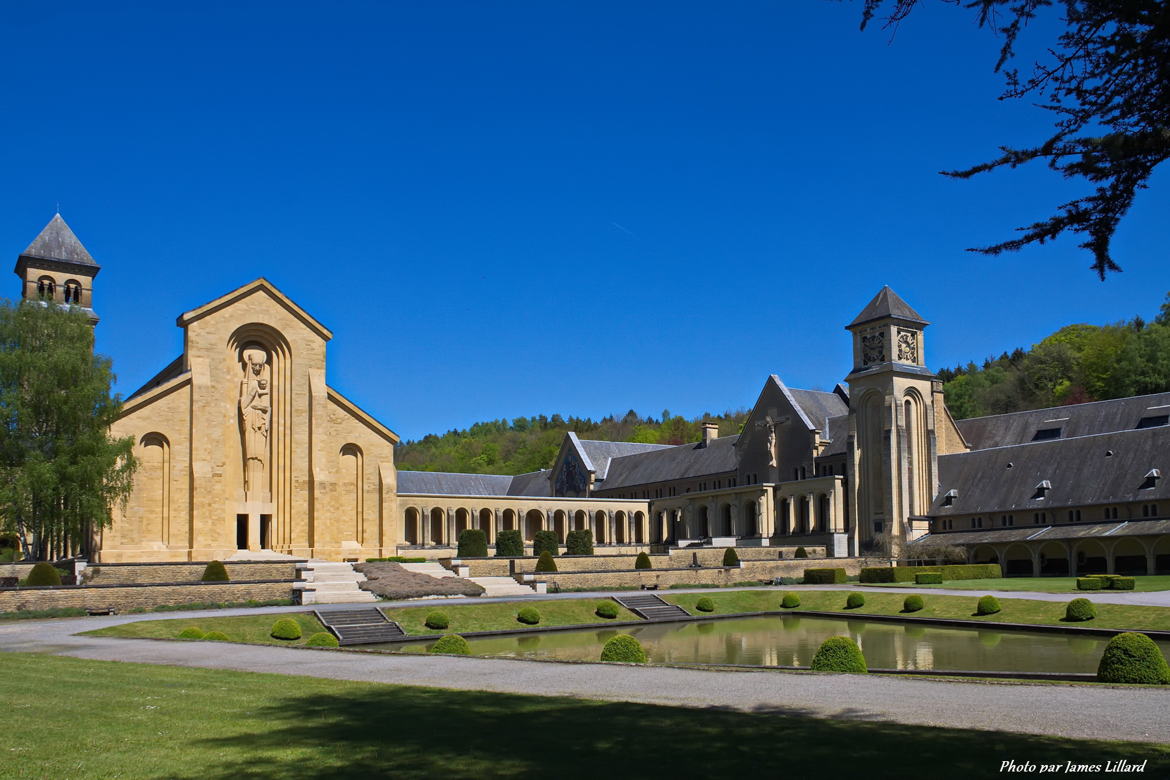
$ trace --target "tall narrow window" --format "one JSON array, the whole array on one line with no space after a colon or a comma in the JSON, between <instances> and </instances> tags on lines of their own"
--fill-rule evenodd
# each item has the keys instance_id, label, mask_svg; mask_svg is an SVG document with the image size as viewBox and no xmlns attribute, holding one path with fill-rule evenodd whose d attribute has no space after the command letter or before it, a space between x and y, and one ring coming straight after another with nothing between
<instances>
[{"instance_id":1,"label":"tall narrow window","mask_svg":"<svg viewBox=\"0 0 1170 780\"><path fill-rule=\"evenodd\" d=\"M68 304L80 304L81 298L81 287L78 282L72 280L65 282L64 291L64 301Z\"/></svg>"},{"instance_id":2,"label":"tall narrow window","mask_svg":"<svg viewBox=\"0 0 1170 780\"><path fill-rule=\"evenodd\" d=\"M38 296L43 299L52 299L55 295L55 283L53 279L48 277L42 277L37 284Z\"/></svg>"}]
</instances>

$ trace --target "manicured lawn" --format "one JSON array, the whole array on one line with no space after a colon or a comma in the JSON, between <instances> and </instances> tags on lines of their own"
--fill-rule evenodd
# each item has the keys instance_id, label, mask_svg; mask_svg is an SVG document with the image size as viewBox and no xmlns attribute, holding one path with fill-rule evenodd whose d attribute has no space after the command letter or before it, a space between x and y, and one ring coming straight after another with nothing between
<instances>
[{"instance_id":1,"label":"manicured lawn","mask_svg":"<svg viewBox=\"0 0 1170 780\"><path fill-rule=\"evenodd\" d=\"M187 627L195 626L206 632L219 631L227 635L231 641L279 645L302 645L313 633L327 631L311 613L284 613L277 614L219 617L183 618L132 622L87 632L86 635L134 638L154 638L177 639L177 635ZM273 623L282 618L291 618L300 624L303 636L298 640L282 640L271 638L270 633Z\"/></svg>"},{"instance_id":2,"label":"manicured lawn","mask_svg":"<svg viewBox=\"0 0 1170 780\"><path fill-rule=\"evenodd\" d=\"M424 625L425 617L433 611L440 611L447 615L451 625L442 633L460 633L480 631L526 629L530 627L516 621L517 610L523 607L534 607L542 617L537 627L604 623L627 620L639 620L637 616L611 601L617 608L618 616L613 619L599 618L594 612L598 603L608 599L563 599L543 601L526 601L461 605L448 605L433 603L426 606L384 609L385 614L400 625L407 634L418 635L437 633Z\"/></svg>"},{"instance_id":3,"label":"manicured lawn","mask_svg":"<svg viewBox=\"0 0 1170 780\"><path fill-rule=\"evenodd\" d=\"M917 585L913 583L864 583L868 587L888 587L903 588L908 587L996 591L1027 591L1061 593L1080 593L1076 587L1076 577L1011 577L1004 578L948 581L940 585ZM1155 591L1170 590L1170 575L1135 576L1135 591ZM1121 591L1104 591L1112 593Z\"/></svg>"},{"instance_id":4,"label":"manicured lawn","mask_svg":"<svg viewBox=\"0 0 1170 780\"><path fill-rule=\"evenodd\" d=\"M1170 630L1170 608L1096 603L1097 618L1083 623L1064 623L1065 603L1017 599L1000 599L1002 611L994 615L978 616L974 614L979 593L972 593L970 597L924 594L925 608L908 616L955 618L993 623L997 622L1146 630ZM781 591L706 591L692 594L660 594L664 600L681 606L693 615L718 614L780 610ZM827 591L793 590L802 602L798 609L839 612L850 615L901 615L905 594L864 591L865 605L856 609L844 609L848 590ZM696 602L703 597L712 599L716 608L715 613L702 613L695 609ZM1082 594L1092 600L1092 593Z\"/></svg>"},{"instance_id":5,"label":"manicured lawn","mask_svg":"<svg viewBox=\"0 0 1170 780\"><path fill-rule=\"evenodd\" d=\"M568 777L841 777L862 774L865 778L950 777L997 777L1002 759L1064 765L1070 756L1089 756L1094 763L1149 760L1144 777L1165 776L1170 767L1170 746L1032 736L853 720L812 719L777 702L775 711L752 713L432 689L287 676L85 660L41 655L0 653L0 696L8 712L0 776L42 778L185 778L209 780L381 777L409 778Z\"/></svg>"}]
</instances>

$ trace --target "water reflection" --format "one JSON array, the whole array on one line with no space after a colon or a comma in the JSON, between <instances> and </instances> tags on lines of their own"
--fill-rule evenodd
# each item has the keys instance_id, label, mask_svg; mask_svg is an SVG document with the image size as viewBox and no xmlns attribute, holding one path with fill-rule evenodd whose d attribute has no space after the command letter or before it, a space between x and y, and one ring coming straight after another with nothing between
<instances>
[{"instance_id":1,"label":"water reflection","mask_svg":"<svg viewBox=\"0 0 1170 780\"><path fill-rule=\"evenodd\" d=\"M649 624L625 629L644 645L651 662L807 666L821 643L830 636L847 635L859 643L871 668L1084 673L1094 673L1106 639L1053 633L955 628L901 624L893 622L782 615L667 624ZM473 654L588 660L597 660L604 642L619 632L614 629L586 629L469 639ZM413 643L382 648L424 652L430 643ZM1158 642L1164 653L1170 654L1170 643Z\"/></svg>"}]
</instances>

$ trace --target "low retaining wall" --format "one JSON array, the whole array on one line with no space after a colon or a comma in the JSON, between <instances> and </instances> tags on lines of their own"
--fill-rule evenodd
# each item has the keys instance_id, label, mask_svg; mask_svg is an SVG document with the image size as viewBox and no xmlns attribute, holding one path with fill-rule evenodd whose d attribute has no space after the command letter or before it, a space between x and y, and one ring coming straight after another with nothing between
<instances>
[{"instance_id":1,"label":"low retaining wall","mask_svg":"<svg viewBox=\"0 0 1170 780\"><path fill-rule=\"evenodd\" d=\"M796 574L779 574L774 576L801 576L805 567L846 566L845 561L854 561L858 559L820 557L800 559L793 558L795 548L757 547L736 547L737 556L744 562L776 563L782 561L798 565L799 569ZM619 555L605 551L598 554L578 556L557 555L556 559L559 572L590 572L634 570L637 554ZM696 559L702 567L721 567L726 548L697 547L672 550L666 554L649 554L654 569L689 568ZM511 557L507 558L465 558L457 560L469 567L469 576L509 576L513 574L534 573L537 557ZM806 548L810 553L823 555L823 548ZM860 567L856 567L848 574L858 574Z\"/></svg>"},{"instance_id":2,"label":"low retaining wall","mask_svg":"<svg viewBox=\"0 0 1170 780\"><path fill-rule=\"evenodd\" d=\"M290 582L229 582L185 584L45 587L0 589L0 612L70 608L97 609L111 607L121 611L140 608L200 603L227 603L257 600L292 599L294 590Z\"/></svg>"},{"instance_id":3,"label":"low retaining wall","mask_svg":"<svg viewBox=\"0 0 1170 780\"><path fill-rule=\"evenodd\" d=\"M194 583L200 581L207 563L195 563L94 564L85 569L88 584L97 585ZM262 581L289 582L297 579L296 565L299 561L266 561L262 562L224 562L230 580L254 582Z\"/></svg>"},{"instance_id":4,"label":"low retaining wall","mask_svg":"<svg viewBox=\"0 0 1170 780\"><path fill-rule=\"evenodd\" d=\"M399 545L392 554L405 557L419 557L437 561L443 559L457 558L457 549L453 547L430 547L424 548ZM651 545L645 544L615 545L599 545L595 544L595 552L600 555L628 555L635 556L640 552L649 551ZM531 557L533 548L531 542L526 542L525 547L526 554ZM494 557L494 543L488 545L489 557ZM562 554L565 548L562 544L560 548Z\"/></svg>"},{"instance_id":5,"label":"low retaining wall","mask_svg":"<svg viewBox=\"0 0 1170 780\"><path fill-rule=\"evenodd\" d=\"M707 585L731 585L737 582L756 581L769 581L777 577L803 577L804 569L830 566L845 569L847 575L857 575L862 567L869 565L868 559L852 558L742 561L738 567L713 566L700 568L688 567L663 567L645 570L628 569L618 570L569 571L561 568L561 559L557 558L558 571L531 575L534 581L543 581L551 585L555 584L561 588L580 588L637 587L656 584L660 588L684 584Z\"/></svg>"}]
</instances>

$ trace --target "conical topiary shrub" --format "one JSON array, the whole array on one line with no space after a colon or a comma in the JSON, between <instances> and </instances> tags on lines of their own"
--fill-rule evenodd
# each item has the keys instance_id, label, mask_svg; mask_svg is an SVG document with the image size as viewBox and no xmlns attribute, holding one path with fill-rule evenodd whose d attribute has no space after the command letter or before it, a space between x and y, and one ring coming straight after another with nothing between
<instances>
[{"instance_id":1,"label":"conical topiary shrub","mask_svg":"<svg viewBox=\"0 0 1170 780\"><path fill-rule=\"evenodd\" d=\"M638 640L628 634L619 634L609 639L604 645L600 657L601 661L636 663L646 663L648 659L644 650Z\"/></svg>"},{"instance_id":2,"label":"conical topiary shrub","mask_svg":"<svg viewBox=\"0 0 1170 780\"><path fill-rule=\"evenodd\" d=\"M471 653L469 645L465 638L457 634L450 634L442 637L432 646L428 652L438 654L449 654L468 655Z\"/></svg>"},{"instance_id":3,"label":"conical topiary shrub","mask_svg":"<svg viewBox=\"0 0 1170 780\"><path fill-rule=\"evenodd\" d=\"M865 659L860 649L852 639L842 636L828 638L818 650L812 661L811 667L812 671L820 671L854 673L867 673L867 667Z\"/></svg>"},{"instance_id":4,"label":"conical topiary shrub","mask_svg":"<svg viewBox=\"0 0 1170 780\"><path fill-rule=\"evenodd\" d=\"M557 564L551 553L546 549L540 553L540 555L535 566L535 572L540 573L557 572Z\"/></svg>"},{"instance_id":5,"label":"conical topiary shrub","mask_svg":"<svg viewBox=\"0 0 1170 780\"><path fill-rule=\"evenodd\" d=\"M1100 682L1134 684L1170 684L1170 667L1155 642L1145 634L1134 632L1126 632L1114 636L1107 645L1099 664L1097 677Z\"/></svg>"},{"instance_id":6,"label":"conical topiary shrub","mask_svg":"<svg viewBox=\"0 0 1170 780\"><path fill-rule=\"evenodd\" d=\"M734 547L726 548L723 556L722 565L725 567L730 567L739 566L740 560Z\"/></svg>"},{"instance_id":7,"label":"conical topiary shrub","mask_svg":"<svg viewBox=\"0 0 1170 780\"><path fill-rule=\"evenodd\" d=\"M230 581L228 573L224 564L219 561L211 561L206 566L201 579L204 582L225 582Z\"/></svg>"},{"instance_id":8,"label":"conical topiary shrub","mask_svg":"<svg viewBox=\"0 0 1170 780\"><path fill-rule=\"evenodd\" d=\"M645 552L640 552L637 557L635 563L635 569L652 569L652 563L649 555Z\"/></svg>"},{"instance_id":9,"label":"conical topiary shrub","mask_svg":"<svg viewBox=\"0 0 1170 780\"><path fill-rule=\"evenodd\" d=\"M46 562L38 562L31 569L25 583L28 586L61 586L61 579L58 570L50 564Z\"/></svg>"},{"instance_id":10,"label":"conical topiary shrub","mask_svg":"<svg viewBox=\"0 0 1170 780\"><path fill-rule=\"evenodd\" d=\"M301 638L302 634L301 628L298 622L290 618L283 618L276 621L273 625L270 634L272 638L289 641Z\"/></svg>"}]
</instances>

